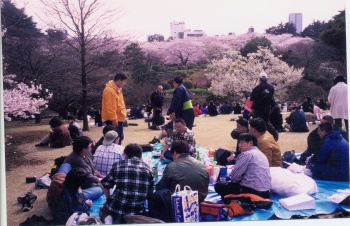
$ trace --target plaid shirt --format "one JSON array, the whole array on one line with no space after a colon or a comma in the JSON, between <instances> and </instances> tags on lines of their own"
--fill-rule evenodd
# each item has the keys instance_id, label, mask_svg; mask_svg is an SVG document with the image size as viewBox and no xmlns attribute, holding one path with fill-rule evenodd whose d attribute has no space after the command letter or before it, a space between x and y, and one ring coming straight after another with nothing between
<instances>
[{"instance_id":1,"label":"plaid shirt","mask_svg":"<svg viewBox=\"0 0 350 226\"><path fill-rule=\"evenodd\" d=\"M195 136L193 132L190 129L186 128L186 131L182 133L179 132L175 129L172 136L167 143L170 147L173 142L173 141L182 140L187 142L190 148L190 152L195 153L196 153L196 145Z\"/></svg>"},{"instance_id":2,"label":"plaid shirt","mask_svg":"<svg viewBox=\"0 0 350 226\"><path fill-rule=\"evenodd\" d=\"M133 158L116 162L111 170L106 177L102 179L101 183L105 189L111 189L115 185L117 185L112 195L107 200L105 204L106 208L113 212L113 220L120 220L122 216L130 214L137 215L141 213L145 210L144 203L145 200L150 198L153 192L154 180L153 174L149 166L137 157L133 157Z\"/></svg>"},{"instance_id":3,"label":"plaid shirt","mask_svg":"<svg viewBox=\"0 0 350 226\"><path fill-rule=\"evenodd\" d=\"M114 143L107 145L100 145L95 152L93 162L96 170L98 170L101 174L106 175L108 174L114 163L124 159L124 147L121 146Z\"/></svg>"}]
</instances>

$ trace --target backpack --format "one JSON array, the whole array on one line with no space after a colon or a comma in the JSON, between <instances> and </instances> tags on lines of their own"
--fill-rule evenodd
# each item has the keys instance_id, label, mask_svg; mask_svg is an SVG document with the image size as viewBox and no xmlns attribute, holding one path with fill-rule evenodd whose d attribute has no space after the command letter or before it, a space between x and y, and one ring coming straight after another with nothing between
<instances>
[{"instance_id":1,"label":"backpack","mask_svg":"<svg viewBox=\"0 0 350 226\"><path fill-rule=\"evenodd\" d=\"M220 148L215 151L215 157L217 161L217 165L220 165L225 166L229 163L231 162L227 161L227 157L228 157L233 154L229 151L225 149Z\"/></svg>"},{"instance_id":2,"label":"backpack","mask_svg":"<svg viewBox=\"0 0 350 226\"><path fill-rule=\"evenodd\" d=\"M288 166L292 164L297 159L295 153L295 151L293 150L289 151L286 151L282 156L283 168L288 168ZM289 163L291 164L288 164Z\"/></svg>"},{"instance_id":3,"label":"backpack","mask_svg":"<svg viewBox=\"0 0 350 226\"><path fill-rule=\"evenodd\" d=\"M172 192L168 189L161 189L155 192L154 192L149 201L149 209L150 217L154 218L159 219L166 222L173 222L172 211L172 205L171 198Z\"/></svg>"},{"instance_id":4,"label":"backpack","mask_svg":"<svg viewBox=\"0 0 350 226\"><path fill-rule=\"evenodd\" d=\"M51 169L50 172L50 178L52 178L54 174L56 174L58 171L60 167L63 163L67 156L63 156L59 157L54 160L54 164Z\"/></svg>"}]
</instances>

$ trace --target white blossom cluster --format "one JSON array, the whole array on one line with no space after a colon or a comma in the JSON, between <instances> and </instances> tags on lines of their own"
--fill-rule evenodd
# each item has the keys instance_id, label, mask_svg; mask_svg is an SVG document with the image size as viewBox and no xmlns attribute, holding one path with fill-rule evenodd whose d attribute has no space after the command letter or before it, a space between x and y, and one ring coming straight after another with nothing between
<instances>
[{"instance_id":1,"label":"white blossom cluster","mask_svg":"<svg viewBox=\"0 0 350 226\"><path fill-rule=\"evenodd\" d=\"M37 85L32 84L29 86L23 83L16 83L12 80L15 78L15 75L5 75L4 78L4 83L10 84L12 88L3 90L4 112L4 116L5 120L11 121L11 115L18 117L27 118L29 117L28 113L31 114L40 113L40 111L47 107L48 99L51 98L52 94L47 92L47 90L44 90L49 94L47 99L41 98L34 98L33 95L38 94L42 89L41 85L35 86Z\"/></svg>"},{"instance_id":2,"label":"white blossom cluster","mask_svg":"<svg viewBox=\"0 0 350 226\"><path fill-rule=\"evenodd\" d=\"M276 100L285 100L288 95L287 90L301 80L303 68L297 69L290 67L283 61L279 57L275 57L271 50L264 48L260 48L256 53L252 53L245 57L241 56L238 51L235 56L214 60L207 66L206 75L211 82L210 90L216 95L221 96L229 96L233 94L242 98L242 100L251 93L252 89L258 84L258 76L264 70L268 76L268 82L274 86L275 90L275 96Z\"/></svg>"}]
</instances>

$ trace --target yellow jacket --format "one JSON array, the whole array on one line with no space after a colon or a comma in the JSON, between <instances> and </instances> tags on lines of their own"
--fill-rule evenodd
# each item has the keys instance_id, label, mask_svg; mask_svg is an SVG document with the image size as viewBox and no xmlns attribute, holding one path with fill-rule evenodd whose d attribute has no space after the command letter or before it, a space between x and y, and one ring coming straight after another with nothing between
<instances>
[{"instance_id":1,"label":"yellow jacket","mask_svg":"<svg viewBox=\"0 0 350 226\"><path fill-rule=\"evenodd\" d=\"M281 152L279 146L271 134L267 131L266 132L257 138L258 143L258 149L263 153L264 153L267 158L269 162L269 166L272 167L282 167L282 157Z\"/></svg>"},{"instance_id":2,"label":"yellow jacket","mask_svg":"<svg viewBox=\"0 0 350 226\"><path fill-rule=\"evenodd\" d=\"M111 80L106 84L102 97L102 108L101 115L102 119L107 120L113 121L116 120L119 122L124 122L126 118L126 111L124 99L122 91L122 89L118 89L115 85L113 80Z\"/></svg>"}]
</instances>

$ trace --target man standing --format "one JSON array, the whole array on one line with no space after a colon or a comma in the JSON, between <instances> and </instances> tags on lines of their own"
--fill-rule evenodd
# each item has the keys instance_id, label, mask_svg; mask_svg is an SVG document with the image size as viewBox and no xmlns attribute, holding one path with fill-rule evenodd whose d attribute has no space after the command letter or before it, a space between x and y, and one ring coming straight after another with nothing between
<instances>
[{"instance_id":1,"label":"man standing","mask_svg":"<svg viewBox=\"0 0 350 226\"><path fill-rule=\"evenodd\" d=\"M102 119L106 125L113 125L117 130L119 136L119 140L118 144L121 145L121 143L124 138L123 127L123 123L126 118L126 109L123 95L122 88L125 84L127 79L126 75L122 73L117 73L114 78L114 80L111 80L107 83L103 92L102 101L102 110L101 115Z\"/></svg>"},{"instance_id":2,"label":"man standing","mask_svg":"<svg viewBox=\"0 0 350 226\"><path fill-rule=\"evenodd\" d=\"M252 111L251 113L252 113L253 118L260 118L264 120L266 124L268 132L271 133L276 141L278 140L278 133L269 121L269 117L272 109L276 103L275 104L274 97L274 89L272 85L266 82L268 77L267 75L264 71L260 73L259 78L259 85L258 85L254 88L250 97L250 101L254 102L253 103L251 107Z\"/></svg>"},{"instance_id":3,"label":"man standing","mask_svg":"<svg viewBox=\"0 0 350 226\"><path fill-rule=\"evenodd\" d=\"M250 100L253 101L252 107L253 113L253 117L256 118L261 118L267 123L269 120L269 116L271 108L273 98L274 94L274 90L273 86L268 83L267 82L267 75L265 72L261 72L259 76L259 85L258 85L254 88L250 97Z\"/></svg>"},{"instance_id":4,"label":"man standing","mask_svg":"<svg viewBox=\"0 0 350 226\"><path fill-rule=\"evenodd\" d=\"M162 109L164 102L163 88L160 84L157 88L157 90L152 93L150 98L151 100L153 111L154 114L154 109L158 108L161 109Z\"/></svg>"},{"instance_id":5,"label":"man standing","mask_svg":"<svg viewBox=\"0 0 350 226\"><path fill-rule=\"evenodd\" d=\"M347 133L348 131L348 103L347 90L348 90L346 82L344 76L337 76L334 80L334 84L336 85L332 87L328 96L328 101L330 102L331 106L330 108L331 112L331 116L334 118L335 122L335 126L337 126L339 130L340 129L342 128L342 119L344 119Z\"/></svg>"},{"instance_id":6,"label":"man standing","mask_svg":"<svg viewBox=\"0 0 350 226\"><path fill-rule=\"evenodd\" d=\"M173 85L175 89L173 93L173 97L170 106L166 115L175 114L176 118L182 118L186 123L187 128L192 129L195 117L193 107L192 105L190 92L187 89L183 84L183 79L179 76L174 78Z\"/></svg>"},{"instance_id":7,"label":"man standing","mask_svg":"<svg viewBox=\"0 0 350 226\"><path fill-rule=\"evenodd\" d=\"M239 138L240 143L239 144L241 153L238 157L234 168L231 173L231 182L226 182L220 181L215 184L214 189L223 199L225 195L231 194L252 193L264 198L270 198L271 194L271 177L270 172L269 163L265 155L258 149L257 144L257 138L253 135L249 133L242 133Z\"/></svg>"},{"instance_id":8,"label":"man standing","mask_svg":"<svg viewBox=\"0 0 350 226\"><path fill-rule=\"evenodd\" d=\"M260 151L267 157L269 164L270 167L282 167L282 157L280 149L278 144L274 139L273 137L267 130L266 124L264 120L260 118L255 118L249 121L250 126L249 130L251 134L252 134L256 137L258 142L257 145Z\"/></svg>"},{"instance_id":9,"label":"man standing","mask_svg":"<svg viewBox=\"0 0 350 226\"><path fill-rule=\"evenodd\" d=\"M165 157L165 155L170 159L172 160L172 156L170 153L169 148L172 144L174 141L181 140L186 141L189 146L190 155L195 157L196 153L196 147L195 149L196 143L194 133L188 128L186 126L186 122L182 119L175 119L175 129L171 137L166 143L161 153L160 158L162 161Z\"/></svg>"}]
</instances>

